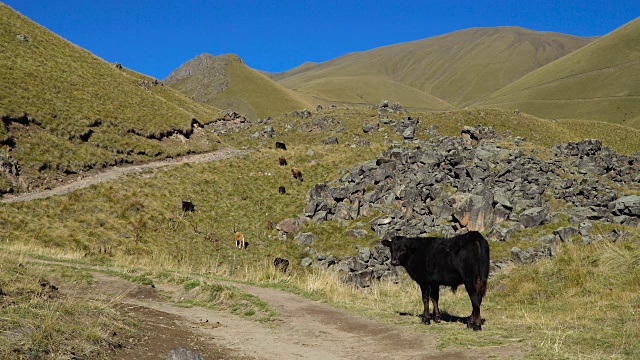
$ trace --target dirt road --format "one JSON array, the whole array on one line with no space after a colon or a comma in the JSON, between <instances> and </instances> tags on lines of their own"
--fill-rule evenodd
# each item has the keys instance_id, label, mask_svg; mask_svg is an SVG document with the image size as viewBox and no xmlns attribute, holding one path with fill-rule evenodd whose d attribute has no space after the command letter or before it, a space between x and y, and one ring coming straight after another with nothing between
<instances>
[{"instance_id":1,"label":"dirt road","mask_svg":"<svg viewBox=\"0 0 640 360\"><path fill-rule=\"evenodd\" d=\"M244 151L232 149L222 149L212 152L185 156L173 159L163 160L138 165L120 166L112 167L104 171L83 178L52 189L17 195L10 195L0 198L0 202L4 203L21 202L50 197L56 195L62 195L73 191L109 180L118 178L128 174L153 169L190 163L199 163L215 161L239 155L244 153Z\"/></svg>"},{"instance_id":2,"label":"dirt road","mask_svg":"<svg viewBox=\"0 0 640 360\"><path fill-rule=\"evenodd\" d=\"M498 353L501 358L522 358L519 350L505 347L467 351L454 351L440 352L435 349L435 340L426 333L412 330L405 327L376 321L283 291L241 284L233 284L239 288L261 298L278 312L277 321L268 323L261 323L225 312L196 307L187 308L178 306L167 299L179 293L179 288L174 285L159 284L155 287L133 284L119 278L95 272L95 283L80 291L85 294L98 294L101 299L120 299L122 309L141 323L144 330L137 338L126 340L124 348L114 352L112 359L164 359L170 350L177 346L193 349L203 354L214 354L203 358L248 359L454 359L477 359L494 358ZM459 331L469 331L461 325Z\"/></svg>"}]
</instances>

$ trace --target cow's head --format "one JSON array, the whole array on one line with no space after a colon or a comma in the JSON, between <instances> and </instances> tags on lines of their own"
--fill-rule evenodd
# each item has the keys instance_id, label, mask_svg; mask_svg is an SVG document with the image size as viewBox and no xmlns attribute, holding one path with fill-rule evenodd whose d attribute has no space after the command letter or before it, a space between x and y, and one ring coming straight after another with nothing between
<instances>
[{"instance_id":1,"label":"cow's head","mask_svg":"<svg viewBox=\"0 0 640 360\"><path fill-rule=\"evenodd\" d=\"M383 240L382 243L384 246L389 247L391 255L391 265L398 266L403 262L403 260L409 257L409 250L410 245L406 238L399 236L393 236L392 240Z\"/></svg>"}]
</instances>

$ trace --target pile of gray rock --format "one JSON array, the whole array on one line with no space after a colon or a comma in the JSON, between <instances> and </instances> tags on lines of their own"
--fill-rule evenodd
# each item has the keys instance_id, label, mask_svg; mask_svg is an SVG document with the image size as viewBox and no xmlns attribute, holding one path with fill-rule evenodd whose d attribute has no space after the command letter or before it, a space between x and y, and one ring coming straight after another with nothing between
<instances>
[{"instance_id":1,"label":"pile of gray rock","mask_svg":"<svg viewBox=\"0 0 640 360\"><path fill-rule=\"evenodd\" d=\"M558 214L550 212L549 202L551 198L563 200L563 211L576 218L632 225L639 224L638 195L623 196L606 178L632 186L640 184L640 160L636 157L613 155L606 158L612 163L625 162L625 168L600 166L601 152L579 158L579 163L559 156L546 160L516 148L503 148L498 145L496 136L482 141L473 146L462 137L435 136L428 140L418 141L412 148L394 144L377 159L366 162L346 171L342 177L330 183L318 183L308 192L304 214L315 223L330 220L350 220L376 213L383 213L370 223L380 238L400 232L405 235L416 236L437 233L449 235L461 230L490 231L493 226L505 222L516 227L533 227L547 223L550 218Z\"/></svg>"},{"instance_id":2,"label":"pile of gray rock","mask_svg":"<svg viewBox=\"0 0 640 360\"><path fill-rule=\"evenodd\" d=\"M246 117L230 109L221 111L218 115L218 118L212 122L205 124L206 128L218 134L224 134L233 129L237 130L243 128L248 128L251 124Z\"/></svg>"},{"instance_id":3,"label":"pile of gray rock","mask_svg":"<svg viewBox=\"0 0 640 360\"><path fill-rule=\"evenodd\" d=\"M399 102L396 102L391 105L389 105L389 101L385 100L383 100L378 106L378 113L381 117L387 114L395 113L404 111L404 110Z\"/></svg>"},{"instance_id":4,"label":"pile of gray rock","mask_svg":"<svg viewBox=\"0 0 640 360\"><path fill-rule=\"evenodd\" d=\"M520 229L542 226L555 219L567 219L573 226L556 229L553 233L542 234L540 246L514 252L513 258L524 262L543 256L551 256L550 243L577 239L584 243L592 242L589 232L593 221L640 227L640 195L624 195L621 189L640 189L640 156L620 155L605 147L597 139L554 146L555 157L543 159L533 151L527 154L516 146L501 146L505 141L492 128L479 127L465 128L460 137L442 136L433 131L429 140L417 140L393 145L375 160L368 161L344 172L340 178L328 183L317 184L307 193L304 214L310 221L317 223L332 220L351 220L378 215L370 221L371 228L381 240L396 234L408 236L451 235L472 230L482 231L492 241L506 241ZM406 132L409 127L418 127L418 121L408 118L396 124L396 131ZM366 269L350 269L347 278L362 279L357 273ZM392 269L378 270L376 274ZM361 279L353 281L362 285Z\"/></svg>"},{"instance_id":5,"label":"pile of gray rock","mask_svg":"<svg viewBox=\"0 0 640 360\"><path fill-rule=\"evenodd\" d=\"M370 286L374 280L386 279L397 280L398 276L397 267L390 265L390 256L388 248L381 245L377 245L373 248L356 246L357 255L353 256L343 256L337 259L334 255L320 253L312 248L306 248L305 252L309 255L301 261L301 265L306 267L310 266L337 272L342 275L340 277L343 282L350 283L362 288Z\"/></svg>"}]
</instances>

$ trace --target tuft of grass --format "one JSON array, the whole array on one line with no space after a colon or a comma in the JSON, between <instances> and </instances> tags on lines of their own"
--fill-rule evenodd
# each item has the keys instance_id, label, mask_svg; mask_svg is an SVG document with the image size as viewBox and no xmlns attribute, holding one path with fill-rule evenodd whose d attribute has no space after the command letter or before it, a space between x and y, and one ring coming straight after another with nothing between
<instances>
[{"instance_id":1,"label":"tuft of grass","mask_svg":"<svg viewBox=\"0 0 640 360\"><path fill-rule=\"evenodd\" d=\"M199 285L188 290L188 297L178 303L183 305L198 306L212 309L229 311L234 314L249 318L261 322L270 322L277 316L277 312L272 309L265 301L256 296L243 291L232 285L219 284L202 282ZM191 283L187 282L185 285Z\"/></svg>"},{"instance_id":2,"label":"tuft of grass","mask_svg":"<svg viewBox=\"0 0 640 360\"><path fill-rule=\"evenodd\" d=\"M526 266L522 265L515 266L509 271L498 276L492 283L490 295L503 311L512 314L522 326L527 328L533 341L535 358L579 358L583 356L602 358L637 358L640 354L637 340L640 336L638 309L640 302L637 288L640 283L640 238L636 238L616 243L600 242L587 246L565 245L559 247L554 258Z\"/></svg>"},{"instance_id":3,"label":"tuft of grass","mask_svg":"<svg viewBox=\"0 0 640 360\"><path fill-rule=\"evenodd\" d=\"M33 263L20 263L25 260L20 257L9 256L3 253L0 258L0 359L70 358L89 359L105 359L112 347L117 346L118 339L114 338L114 333L125 334L132 330L126 326L122 315L105 303L77 298L65 295L54 288L63 289L70 287L73 282L85 282L89 280L86 274L71 275L70 271L59 268L52 269Z\"/></svg>"},{"instance_id":4,"label":"tuft of grass","mask_svg":"<svg viewBox=\"0 0 640 360\"><path fill-rule=\"evenodd\" d=\"M192 279L184 282L183 287L185 291L189 291L201 285L201 282L198 280Z\"/></svg>"}]
</instances>

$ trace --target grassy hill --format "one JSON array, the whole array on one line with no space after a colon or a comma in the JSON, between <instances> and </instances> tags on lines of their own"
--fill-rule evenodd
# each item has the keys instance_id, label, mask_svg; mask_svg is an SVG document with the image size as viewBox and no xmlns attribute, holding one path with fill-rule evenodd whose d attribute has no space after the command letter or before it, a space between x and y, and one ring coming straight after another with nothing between
<instances>
[{"instance_id":1,"label":"grassy hill","mask_svg":"<svg viewBox=\"0 0 640 360\"><path fill-rule=\"evenodd\" d=\"M316 103L308 97L283 87L259 72L250 68L238 57L232 54L216 56L208 54L202 54L184 64L179 68L173 71L164 81L165 83L197 101L209 104L224 109L231 109L244 115L251 119L262 117L273 116L299 109L315 107Z\"/></svg>"},{"instance_id":2,"label":"grassy hill","mask_svg":"<svg viewBox=\"0 0 640 360\"><path fill-rule=\"evenodd\" d=\"M483 105L508 109L516 109L542 117L551 118L568 118L598 120L640 128L640 19L636 19L609 34L562 58L536 70L492 94Z\"/></svg>"},{"instance_id":3,"label":"grassy hill","mask_svg":"<svg viewBox=\"0 0 640 360\"><path fill-rule=\"evenodd\" d=\"M589 43L592 40L563 34L538 32L516 27L500 27L496 28L474 28L417 41L383 47L363 52L348 54L327 62L316 64L306 64L283 73L272 75L284 86L304 93L334 101L347 99L376 104L382 99L401 102L405 106L432 109L446 109L448 104L461 108L494 92L524 75Z\"/></svg>"},{"instance_id":4,"label":"grassy hill","mask_svg":"<svg viewBox=\"0 0 640 360\"><path fill-rule=\"evenodd\" d=\"M211 149L216 143L213 136L205 136L208 140L198 144L170 141L169 137L177 133L189 136L194 122L205 124L218 118L219 109L191 100L169 87L154 83L154 79L126 69L120 69L56 35L0 3L0 78L3 85L0 89L0 162L14 169L10 176L15 177L17 171L23 179L21 185L9 180L6 172L0 172L0 187L6 192L13 182L14 190L24 190L52 182L57 177L126 162L145 160Z\"/></svg>"},{"instance_id":5,"label":"grassy hill","mask_svg":"<svg viewBox=\"0 0 640 360\"><path fill-rule=\"evenodd\" d=\"M376 109L338 107L316 114L335 128L342 126L345 130L335 133L340 145L326 145L321 142L333 128L322 131L306 131L314 120L294 117L276 117L270 124L276 129L276 137L268 139L251 137L258 127L254 126L224 135L224 142L250 149L244 156L206 164L190 164L107 182L61 196L21 203L1 204L0 222L5 230L0 238L2 246L11 250L50 256L73 255L82 261L116 268L129 267L134 274L143 273L157 280L175 272L247 280L304 293L306 284L314 284L308 296L387 320L417 326L419 319L409 316L398 320L396 305L399 298L407 298L409 312L418 313L421 305L417 291L410 281L399 284L383 284L368 291L342 285L338 278L301 267L299 262L305 255L302 246L292 239L279 239L277 230L268 228L268 222L296 216L304 210L306 193L316 184L342 177L354 164L373 159L388 146L387 139L401 142L401 136L384 124L379 131L364 135L361 129L363 122L377 121ZM595 328L605 308L611 319L621 319L628 314L629 306L607 306L600 301L604 293L624 299L623 304L629 304L636 299L628 286L614 287L614 295L606 281L616 278L616 263L600 262L601 252L575 244L575 248L565 248L556 259L533 265L523 265L490 280L491 287L483 308L488 319L487 330L479 334L462 331L461 326L433 327L426 330L440 339L443 348L455 343L478 348L482 344L511 344L514 338L523 339L539 358L570 357L581 351L596 351L600 356L608 350L599 347L607 336ZM407 115L423 118L417 138L428 138L428 127L435 124L441 134L458 135L463 126L480 124L527 139L522 149L544 152L550 144L599 136L606 145L629 154L640 150L640 131L597 121L582 129L561 121L555 122L502 110L459 110L461 111L391 114L395 120ZM350 222L330 221L303 228L318 235L313 244L314 250L339 256L356 252L355 245L373 247L380 240L371 232L358 239L346 237L345 231L366 225L372 218L361 218ZM514 246L533 246L536 235L524 229L515 240L490 243L494 260L502 257ZM606 244L609 256L636 262L638 251L637 241ZM457 315L467 313L469 304L464 290L454 294L443 292L443 306ZM291 260L291 273L276 275L268 272L276 255ZM585 270L583 281L599 285L588 286L590 295L564 295L579 293L584 286L575 286L566 275ZM632 338L638 333L628 320L608 324L610 331L620 331ZM279 156L286 156L289 164L303 170L305 182L294 181L288 167L278 166ZM244 252L236 248L232 236L234 226L245 233L250 246ZM576 309L590 308L589 316L580 319L580 326L590 326L588 331L573 332ZM190 198L195 205L195 212L181 216L180 200ZM637 345L616 343L633 357L639 350ZM284 141L288 148L286 152L273 149L273 141ZM362 136L371 146L346 146ZM278 195L278 186L286 186L287 194ZM597 309L587 306L592 300L602 305ZM607 226L593 231L612 231ZM572 333L563 342L563 333ZM635 232L632 228L624 227L624 231ZM319 277L329 277L320 284Z\"/></svg>"}]
</instances>

